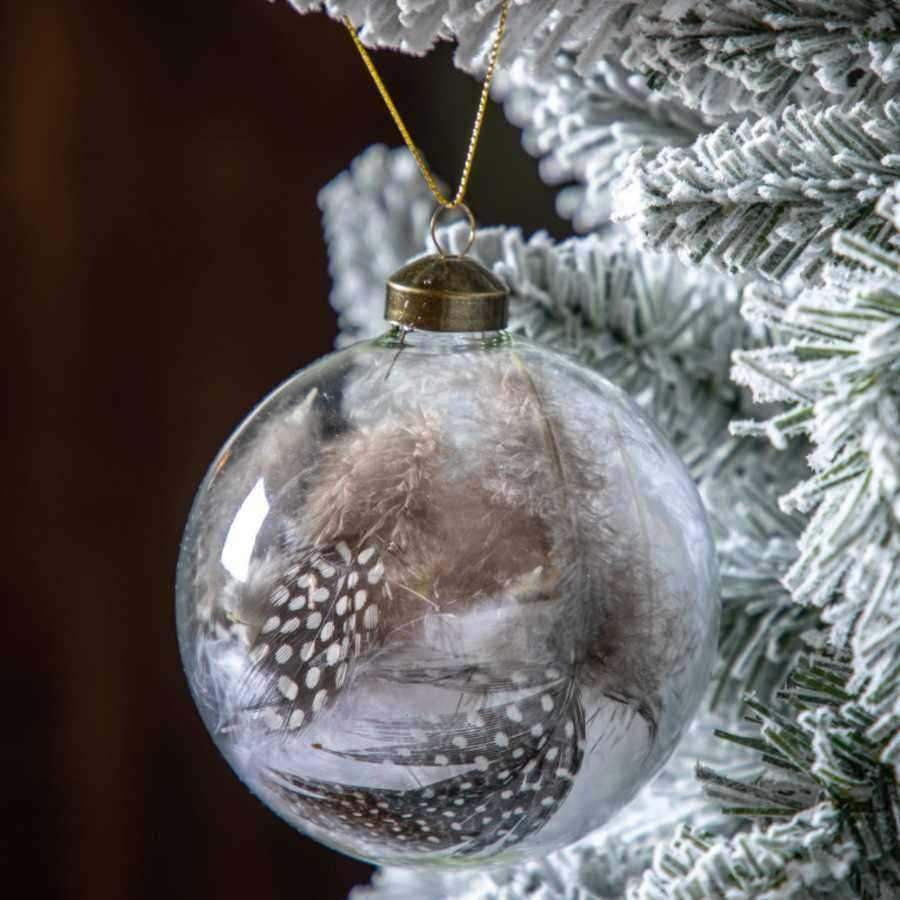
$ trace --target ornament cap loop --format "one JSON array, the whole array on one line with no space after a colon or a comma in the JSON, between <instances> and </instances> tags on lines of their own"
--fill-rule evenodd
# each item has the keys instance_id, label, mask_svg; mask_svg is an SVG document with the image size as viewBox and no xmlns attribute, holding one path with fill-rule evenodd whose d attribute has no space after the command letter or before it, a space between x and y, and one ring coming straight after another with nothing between
<instances>
[{"instance_id":1,"label":"ornament cap loop","mask_svg":"<svg viewBox=\"0 0 900 900\"><path fill-rule=\"evenodd\" d=\"M432 242L441 257L447 258L453 255L447 252L441 245L438 239L436 229L441 216L446 212L457 208L465 214L469 227L469 235L464 248L458 255L462 257L466 256L473 245L476 231L476 224L473 213L465 203L461 202L455 205L439 205L435 210L432 216L429 229Z\"/></svg>"},{"instance_id":2,"label":"ornament cap loop","mask_svg":"<svg viewBox=\"0 0 900 900\"><path fill-rule=\"evenodd\" d=\"M469 332L499 330L507 327L509 292L504 283L477 261L463 256L433 254L410 261L390 277L386 287L385 319L393 324L409 328L440 332Z\"/></svg>"}]
</instances>

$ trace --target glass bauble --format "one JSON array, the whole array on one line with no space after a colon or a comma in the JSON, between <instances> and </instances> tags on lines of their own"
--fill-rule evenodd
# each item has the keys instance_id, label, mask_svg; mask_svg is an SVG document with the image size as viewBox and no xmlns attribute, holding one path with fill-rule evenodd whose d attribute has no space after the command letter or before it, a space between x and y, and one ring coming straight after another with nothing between
<instances>
[{"instance_id":1,"label":"glass bauble","mask_svg":"<svg viewBox=\"0 0 900 900\"><path fill-rule=\"evenodd\" d=\"M294 827L346 853L384 865L452 865L504 863L560 848L601 825L634 796L669 756L705 693L715 652L719 609L716 560L704 512L691 478L662 435L620 389L567 357L502 332L473 335L394 331L333 354L293 376L254 411L224 446L198 491L184 538L178 570L177 609L180 645L187 676L206 726L237 774L259 798Z\"/></svg>"}]
</instances>

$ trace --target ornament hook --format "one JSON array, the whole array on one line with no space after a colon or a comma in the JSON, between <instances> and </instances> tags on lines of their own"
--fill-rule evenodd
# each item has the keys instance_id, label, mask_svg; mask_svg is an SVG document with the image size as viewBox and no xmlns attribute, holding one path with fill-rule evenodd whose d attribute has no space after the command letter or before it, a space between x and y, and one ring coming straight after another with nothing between
<instances>
[{"instance_id":1,"label":"ornament hook","mask_svg":"<svg viewBox=\"0 0 900 900\"><path fill-rule=\"evenodd\" d=\"M430 233L431 239L439 255L443 258L455 256L463 257L467 255L474 242L476 230L476 223L472 212L465 203L461 202L456 205L439 205L433 213L430 224ZM463 250L458 254L451 254L442 247L438 239L436 231L438 223L444 212L453 209L459 209L465 214L469 227L469 236Z\"/></svg>"}]
</instances>

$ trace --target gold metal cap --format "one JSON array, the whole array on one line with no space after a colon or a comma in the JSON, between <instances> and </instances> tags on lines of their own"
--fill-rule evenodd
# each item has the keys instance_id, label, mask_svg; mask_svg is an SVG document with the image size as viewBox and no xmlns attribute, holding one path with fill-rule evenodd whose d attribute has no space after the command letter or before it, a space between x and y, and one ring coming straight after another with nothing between
<instances>
[{"instance_id":1,"label":"gold metal cap","mask_svg":"<svg viewBox=\"0 0 900 900\"><path fill-rule=\"evenodd\" d=\"M390 323L422 330L442 332L467 332L497 330L507 327L509 294L505 285L481 264L468 257L435 254L415 259L393 274L387 282L385 316Z\"/></svg>"}]
</instances>

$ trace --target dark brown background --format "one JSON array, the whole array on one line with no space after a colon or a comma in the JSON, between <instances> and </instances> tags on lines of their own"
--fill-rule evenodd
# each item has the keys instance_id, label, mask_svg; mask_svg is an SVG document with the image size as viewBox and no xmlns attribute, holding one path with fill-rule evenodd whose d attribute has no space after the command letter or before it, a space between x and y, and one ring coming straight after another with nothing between
<instances>
[{"instance_id":1,"label":"dark brown background","mask_svg":"<svg viewBox=\"0 0 900 900\"><path fill-rule=\"evenodd\" d=\"M218 446L251 405L286 375L329 350L335 333L315 194L370 142L397 142L391 125L341 26L320 15L300 18L285 4L257 0L92 0L88 2L17 1L0 4L3 96L3 227L5 251L2 341L7 390L2 493L6 640L3 645L0 852L4 893L12 884L30 898L337 898L368 878L369 867L320 848L270 815L226 769L193 710L177 658L171 596L177 545L195 487ZM458 172L478 85L454 70L446 48L421 61L383 53L377 58L420 142L448 181ZM493 108L471 193L483 221L561 228L511 128Z\"/></svg>"}]
</instances>

